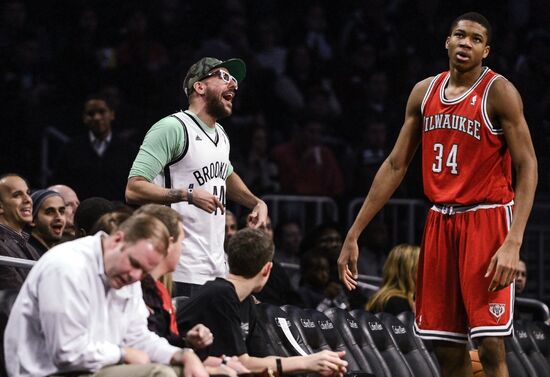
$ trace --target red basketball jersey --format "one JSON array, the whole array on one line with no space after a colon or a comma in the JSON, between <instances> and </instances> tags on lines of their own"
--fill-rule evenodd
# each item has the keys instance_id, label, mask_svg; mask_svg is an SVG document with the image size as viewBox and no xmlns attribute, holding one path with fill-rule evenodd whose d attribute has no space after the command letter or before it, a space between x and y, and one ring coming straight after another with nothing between
<instances>
[{"instance_id":1,"label":"red basketball jersey","mask_svg":"<svg viewBox=\"0 0 550 377\"><path fill-rule=\"evenodd\" d=\"M471 88L459 97L451 100L445 98L445 89L448 84L450 76L448 71L437 75L431 82L422 102L421 108L423 116L422 135L422 160L424 192L432 203L466 205L481 203L502 204L509 203L514 197L512 185L511 157L500 125L492 124L487 112L487 98L491 85L495 80L503 77L485 67L481 75Z\"/></svg>"}]
</instances>

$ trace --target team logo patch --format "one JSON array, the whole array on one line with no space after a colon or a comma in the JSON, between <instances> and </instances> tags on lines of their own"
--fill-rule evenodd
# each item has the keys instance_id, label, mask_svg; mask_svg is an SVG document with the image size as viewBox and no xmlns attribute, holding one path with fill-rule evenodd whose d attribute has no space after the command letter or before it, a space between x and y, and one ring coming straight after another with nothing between
<instances>
[{"instance_id":1,"label":"team logo patch","mask_svg":"<svg viewBox=\"0 0 550 377\"><path fill-rule=\"evenodd\" d=\"M497 322L497 324L504 313L505 313L506 309L506 305L504 304L494 303L490 303L489 306L489 312L496 318Z\"/></svg>"}]
</instances>

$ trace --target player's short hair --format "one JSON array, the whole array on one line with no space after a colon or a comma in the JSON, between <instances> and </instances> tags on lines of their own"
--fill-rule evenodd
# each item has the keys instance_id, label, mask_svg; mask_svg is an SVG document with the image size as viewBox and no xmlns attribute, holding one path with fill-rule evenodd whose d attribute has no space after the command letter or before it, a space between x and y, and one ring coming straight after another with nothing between
<instances>
[{"instance_id":1,"label":"player's short hair","mask_svg":"<svg viewBox=\"0 0 550 377\"><path fill-rule=\"evenodd\" d=\"M492 34L492 28L490 22L484 16L479 13L475 12L468 12L461 15L456 18L451 24L449 31L450 36L457 25L459 21L466 20L475 22L481 25L486 29L487 35L487 45L491 44Z\"/></svg>"},{"instance_id":2,"label":"player's short hair","mask_svg":"<svg viewBox=\"0 0 550 377\"><path fill-rule=\"evenodd\" d=\"M151 215L143 214L139 214L135 215L132 215L119 226L118 230L124 233L124 241L130 244L134 244L142 240L147 240L151 242L157 251L166 257L169 244L169 233L165 225L159 220Z\"/></svg>"},{"instance_id":3,"label":"player's short hair","mask_svg":"<svg viewBox=\"0 0 550 377\"><path fill-rule=\"evenodd\" d=\"M249 228L245 228L238 231L229 239L226 252L227 252L229 269L230 273L239 276L249 279L257 275L266 264L272 260L274 252L274 245L271 239L263 232L257 229Z\"/></svg>"}]
</instances>

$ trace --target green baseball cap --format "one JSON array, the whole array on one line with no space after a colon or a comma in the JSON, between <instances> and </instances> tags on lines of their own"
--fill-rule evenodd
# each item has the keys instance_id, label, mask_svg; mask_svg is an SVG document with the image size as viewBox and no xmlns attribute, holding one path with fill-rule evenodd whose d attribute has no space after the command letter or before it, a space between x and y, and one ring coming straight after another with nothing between
<instances>
[{"instance_id":1,"label":"green baseball cap","mask_svg":"<svg viewBox=\"0 0 550 377\"><path fill-rule=\"evenodd\" d=\"M191 66L188 71L183 82L183 89L187 96L191 93L194 83L202 79L211 71L216 68L222 67L226 68L231 75L240 83L246 77L246 66L243 60L236 58L229 59L225 61L210 57L202 58Z\"/></svg>"}]
</instances>

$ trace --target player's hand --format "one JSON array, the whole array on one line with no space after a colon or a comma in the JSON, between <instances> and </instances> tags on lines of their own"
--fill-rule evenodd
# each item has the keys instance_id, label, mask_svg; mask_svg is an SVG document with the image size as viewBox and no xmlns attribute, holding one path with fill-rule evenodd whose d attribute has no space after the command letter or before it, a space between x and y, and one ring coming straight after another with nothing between
<instances>
[{"instance_id":1,"label":"player's hand","mask_svg":"<svg viewBox=\"0 0 550 377\"><path fill-rule=\"evenodd\" d=\"M247 223L248 227L254 228L258 228L265 227L267 223L268 208L264 201L260 200L253 209L247 218Z\"/></svg>"},{"instance_id":2,"label":"player's hand","mask_svg":"<svg viewBox=\"0 0 550 377\"><path fill-rule=\"evenodd\" d=\"M505 241L492 257L485 276L487 278L494 272L491 282L489 286L489 291L492 292L499 290L508 286L514 281L518 274L519 270L519 247Z\"/></svg>"},{"instance_id":3,"label":"player's hand","mask_svg":"<svg viewBox=\"0 0 550 377\"><path fill-rule=\"evenodd\" d=\"M207 327L202 324L197 324L190 330L186 334L186 339L189 344L194 348L199 349L209 346L213 341L213 335Z\"/></svg>"},{"instance_id":4,"label":"player's hand","mask_svg":"<svg viewBox=\"0 0 550 377\"><path fill-rule=\"evenodd\" d=\"M200 188L196 188L193 192L193 200L192 204L196 206L209 213L214 212L218 207L223 215L225 211L224 206L219 200L218 197L214 196L204 189Z\"/></svg>"},{"instance_id":5,"label":"player's hand","mask_svg":"<svg viewBox=\"0 0 550 377\"><path fill-rule=\"evenodd\" d=\"M307 370L312 371L324 376L344 376L348 362L343 359L345 351L336 352L325 350L320 352L306 356L307 360Z\"/></svg>"},{"instance_id":6,"label":"player's hand","mask_svg":"<svg viewBox=\"0 0 550 377\"><path fill-rule=\"evenodd\" d=\"M358 275L357 271L357 267L358 253L359 255L357 240L352 238L348 235L345 240L341 250L340 255L338 259L338 267L339 277L343 284L348 290L352 290L356 288Z\"/></svg>"},{"instance_id":7,"label":"player's hand","mask_svg":"<svg viewBox=\"0 0 550 377\"><path fill-rule=\"evenodd\" d=\"M146 364L150 363L150 359L147 353L143 351L133 348L126 347L122 350L124 350L124 363L127 364Z\"/></svg>"}]
</instances>

